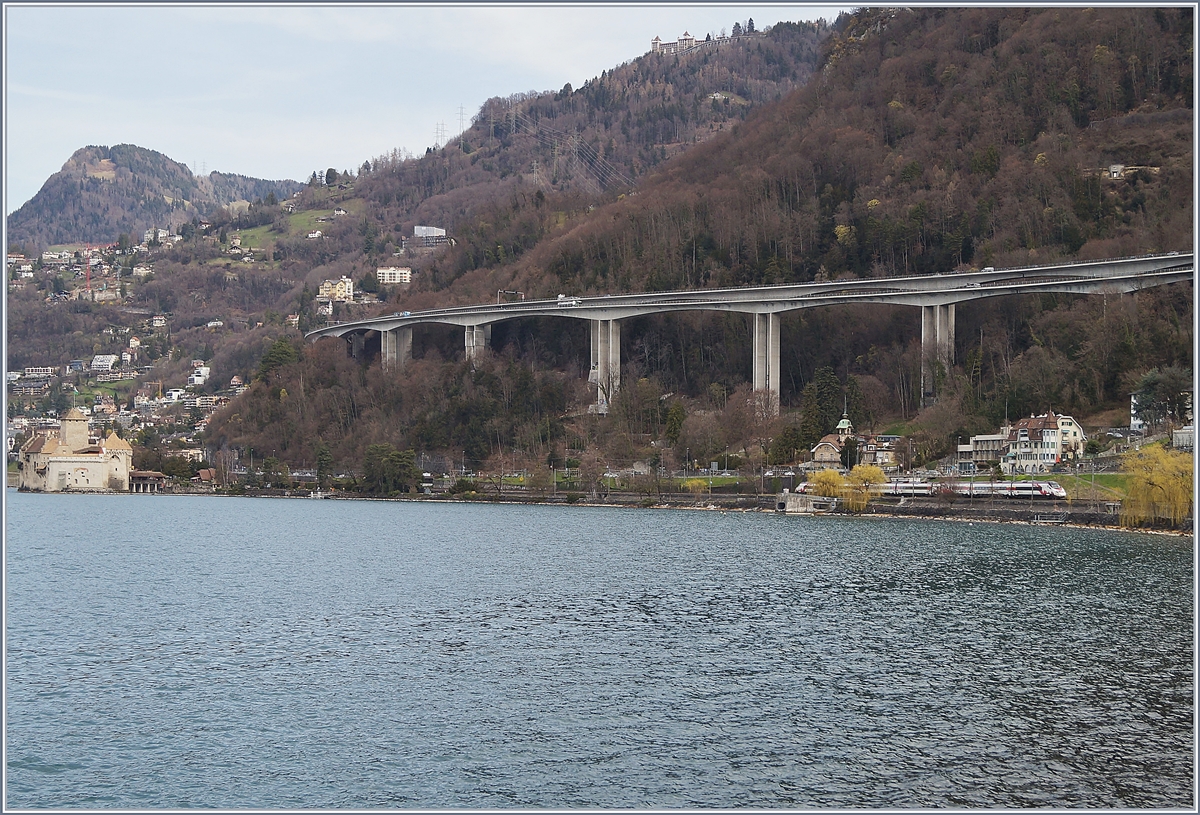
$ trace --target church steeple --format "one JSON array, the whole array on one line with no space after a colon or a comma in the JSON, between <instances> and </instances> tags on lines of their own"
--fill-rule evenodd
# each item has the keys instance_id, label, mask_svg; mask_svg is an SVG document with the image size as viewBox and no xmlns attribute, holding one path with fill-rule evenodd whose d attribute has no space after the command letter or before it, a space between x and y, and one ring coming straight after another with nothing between
<instances>
[{"instance_id":1,"label":"church steeple","mask_svg":"<svg viewBox=\"0 0 1200 815\"><path fill-rule=\"evenodd\" d=\"M844 411L843 415L837 426L837 430L839 441L843 442L854 434L854 428L848 416L848 412Z\"/></svg>"}]
</instances>

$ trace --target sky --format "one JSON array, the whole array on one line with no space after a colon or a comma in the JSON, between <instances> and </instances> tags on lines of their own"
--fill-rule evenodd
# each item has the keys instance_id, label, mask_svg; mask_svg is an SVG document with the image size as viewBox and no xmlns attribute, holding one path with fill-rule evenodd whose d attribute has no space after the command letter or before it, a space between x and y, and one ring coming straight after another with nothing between
<instances>
[{"instance_id":1,"label":"sky","mask_svg":"<svg viewBox=\"0 0 1200 815\"><path fill-rule=\"evenodd\" d=\"M401 148L418 155L460 133L488 98L572 87L649 51L653 36L672 42L686 31L700 39L751 19L760 30L780 21L833 19L849 6L705 4L392 4L330 5L320 4L130 5L4 4L4 190L6 215L21 207L81 146L129 143L157 151L202 173L216 170L261 178L305 181L316 169L356 170L363 162Z\"/></svg>"}]
</instances>

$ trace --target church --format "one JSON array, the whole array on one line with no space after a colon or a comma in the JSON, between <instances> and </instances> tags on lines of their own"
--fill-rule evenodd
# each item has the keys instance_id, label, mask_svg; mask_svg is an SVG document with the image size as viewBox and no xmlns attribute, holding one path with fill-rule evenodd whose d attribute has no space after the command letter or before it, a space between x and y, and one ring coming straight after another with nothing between
<instances>
[{"instance_id":1,"label":"church","mask_svg":"<svg viewBox=\"0 0 1200 815\"><path fill-rule=\"evenodd\" d=\"M128 492L130 488L130 471L133 452L130 444L113 433L102 439L89 438L87 416L73 407L62 419L58 431L39 432L20 448L18 460L19 475L18 484L20 490L44 492L80 491L85 492Z\"/></svg>"}]
</instances>

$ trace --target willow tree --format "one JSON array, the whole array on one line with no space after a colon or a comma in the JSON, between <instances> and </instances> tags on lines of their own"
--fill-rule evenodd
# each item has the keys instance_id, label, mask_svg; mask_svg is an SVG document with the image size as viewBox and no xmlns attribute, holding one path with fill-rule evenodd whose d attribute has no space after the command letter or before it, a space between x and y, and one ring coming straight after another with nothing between
<instances>
[{"instance_id":1,"label":"willow tree","mask_svg":"<svg viewBox=\"0 0 1200 815\"><path fill-rule=\"evenodd\" d=\"M846 507L853 511L861 511L867 506L873 485L886 483L886 477L881 468L873 465L857 465L847 474L843 502Z\"/></svg>"},{"instance_id":2,"label":"willow tree","mask_svg":"<svg viewBox=\"0 0 1200 815\"><path fill-rule=\"evenodd\" d=\"M1122 504L1121 520L1124 525L1133 526L1158 519L1166 519L1176 525L1191 514L1193 497L1193 458L1188 454L1168 449L1160 445L1149 445L1124 456L1124 469L1127 475L1126 496Z\"/></svg>"},{"instance_id":3,"label":"willow tree","mask_svg":"<svg viewBox=\"0 0 1200 815\"><path fill-rule=\"evenodd\" d=\"M823 469L813 474L809 480L809 491L819 496L828 497L838 497L842 495L846 485L845 479L838 471L831 469Z\"/></svg>"}]
</instances>

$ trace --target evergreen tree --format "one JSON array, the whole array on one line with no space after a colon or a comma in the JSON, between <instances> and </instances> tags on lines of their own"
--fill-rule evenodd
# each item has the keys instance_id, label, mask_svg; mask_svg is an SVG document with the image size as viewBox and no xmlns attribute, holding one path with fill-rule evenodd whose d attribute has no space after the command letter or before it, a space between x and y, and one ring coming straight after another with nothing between
<instances>
[{"instance_id":1,"label":"evergreen tree","mask_svg":"<svg viewBox=\"0 0 1200 815\"><path fill-rule=\"evenodd\" d=\"M319 488L324 488L328 486L332 477L333 457L328 446L323 440L319 440L316 447L316 474Z\"/></svg>"},{"instance_id":2,"label":"evergreen tree","mask_svg":"<svg viewBox=\"0 0 1200 815\"><path fill-rule=\"evenodd\" d=\"M809 452L820 440L825 433L818 404L817 386L813 380L805 385L801 395L801 417L798 429L799 442L805 453Z\"/></svg>"},{"instance_id":3,"label":"evergreen tree","mask_svg":"<svg viewBox=\"0 0 1200 815\"><path fill-rule=\"evenodd\" d=\"M833 432L844 411L844 398L842 385L831 367L826 366L817 370L813 380L816 390L816 407L821 426L821 435Z\"/></svg>"}]
</instances>

